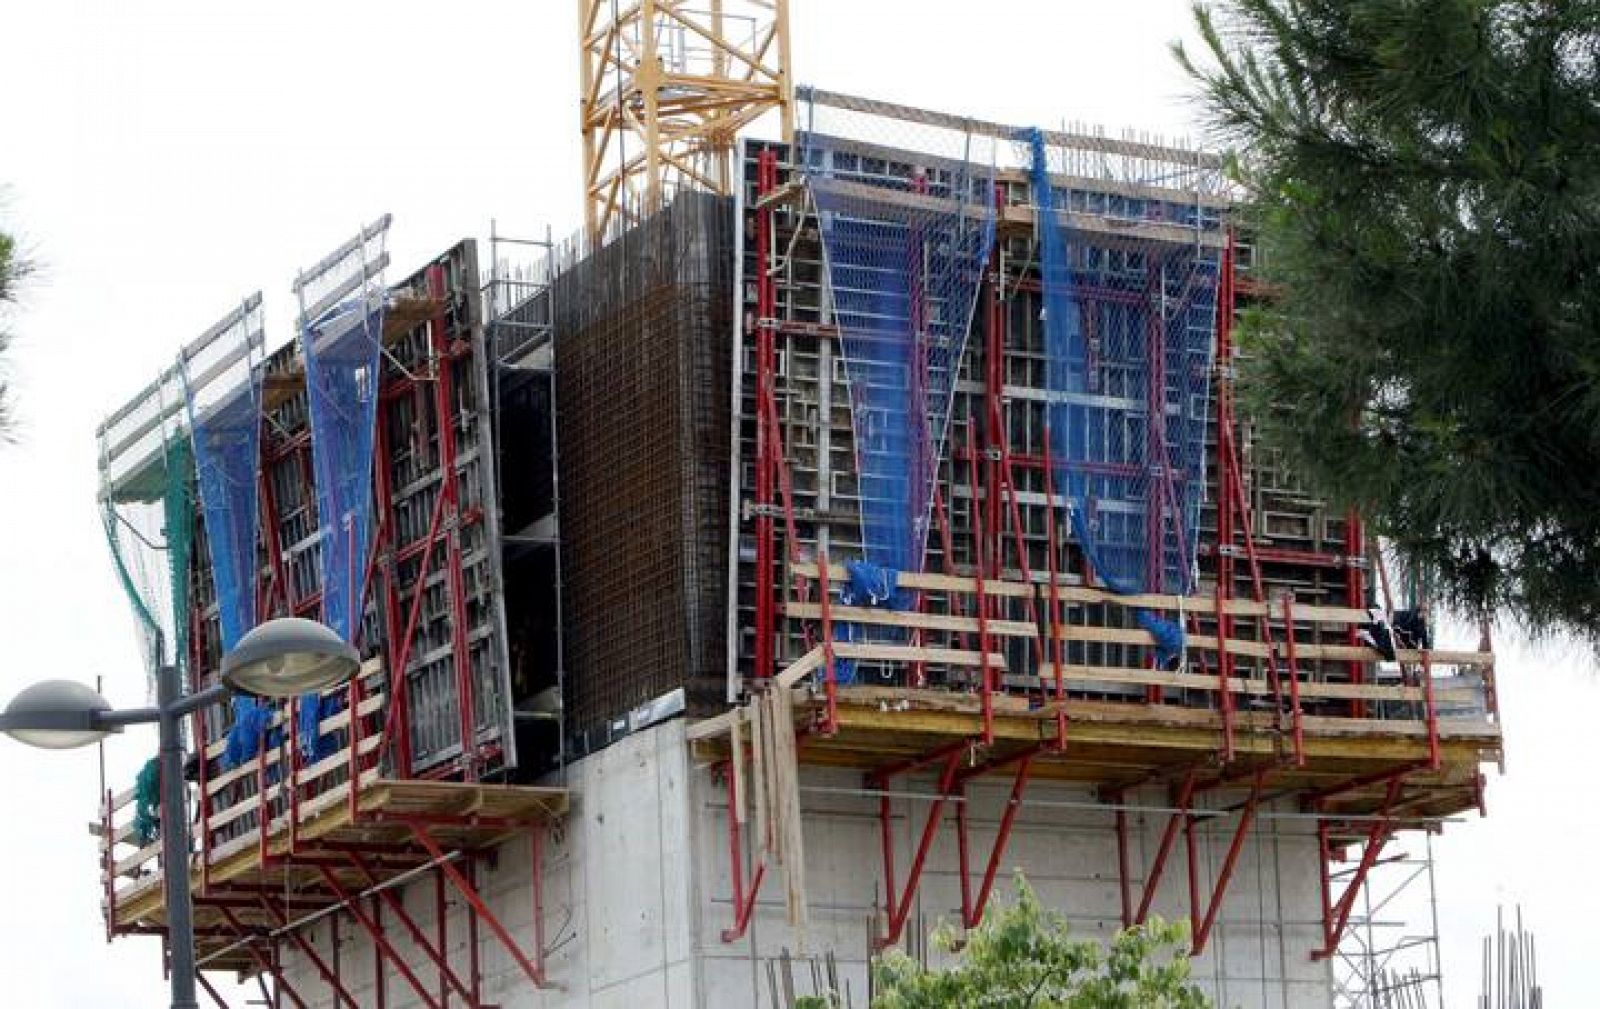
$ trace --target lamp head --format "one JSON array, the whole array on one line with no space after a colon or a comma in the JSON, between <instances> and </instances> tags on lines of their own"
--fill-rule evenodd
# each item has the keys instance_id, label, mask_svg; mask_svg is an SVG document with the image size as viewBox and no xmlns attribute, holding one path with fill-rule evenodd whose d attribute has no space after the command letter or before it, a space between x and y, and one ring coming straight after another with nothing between
<instances>
[{"instance_id":1,"label":"lamp head","mask_svg":"<svg viewBox=\"0 0 1600 1009\"><path fill-rule=\"evenodd\" d=\"M72 680L48 680L31 685L15 696L0 717L0 730L22 743L46 749L71 749L95 743L117 730L102 723L102 716L112 708L108 701L90 687Z\"/></svg>"},{"instance_id":2,"label":"lamp head","mask_svg":"<svg viewBox=\"0 0 1600 1009\"><path fill-rule=\"evenodd\" d=\"M269 698L286 698L305 693L322 691L346 682L360 669L360 659L358 651L325 624L297 617L282 617L264 622L242 637L222 659L220 674L224 683L233 691Z\"/></svg>"}]
</instances>

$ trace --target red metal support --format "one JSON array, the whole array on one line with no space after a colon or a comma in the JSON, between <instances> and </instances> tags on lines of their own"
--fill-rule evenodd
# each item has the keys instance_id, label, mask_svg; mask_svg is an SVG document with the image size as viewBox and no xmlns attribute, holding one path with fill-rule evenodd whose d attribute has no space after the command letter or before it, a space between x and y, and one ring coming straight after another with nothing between
<instances>
[{"instance_id":1,"label":"red metal support","mask_svg":"<svg viewBox=\"0 0 1600 1009\"><path fill-rule=\"evenodd\" d=\"M1283 596L1282 603L1283 617L1286 629L1285 634L1288 685L1291 704L1291 729L1295 766L1304 767L1306 760L1304 743L1303 714L1300 698L1293 593Z\"/></svg>"},{"instance_id":2,"label":"red metal support","mask_svg":"<svg viewBox=\"0 0 1600 1009\"><path fill-rule=\"evenodd\" d=\"M387 978L383 969L383 953L374 945L372 949L373 965L373 987L375 1003L375 1009L387 1009ZM378 897L374 896L371 903L371 915L381 928L383 924L382 910L383 906Z\"/></svg>"},{"instance_id":3,"label":"red metal support","mask_svg":"<svg viewBox=\"0 0 1600 1009\"><path fill-rule=\"evenodd\" d=\"M429 831L427 825L420 820L410 819L408 823L415 838L434 859L458 892L479 916L532 983L539 988L547 984L543 968L543 948L536 949L531 958L520 946L490 909L476 889L452 862ZM536 909L535 921L542 917L542 909ZM531 870L537 875L542 869L536 864Z\"/></svg>"},{"instance_id":4,"label":"red metal support","mask_svg":"<svg viewBox=\"0 0 1600 1009\"><path fill-rule=\"evenodd\" d=\"M1179 829L1189 823L1192 798L1195 792L1197 772L1191 769L1186 774L1173 802L1175 809L1170 815L1155 856L1145 878L1140 901L1131 924L1142 924L1147 918L1161 880Z\"/></svg>"},{"instance_id":5,"label":"red metal support","mask_svg":"<svg viewBox=\"0 0 1600 1009\"><path fill-rule=\"evenodd\" d=\"M1063 618L1059 589L1059 553L1060 545L1056 520L1056 510L1051 453L1051 431L1047 421L1043 434L1043 475L1046 499L1047 548L1048 552L1048 607L1047 626L1051 641L1051 662L1054 669L1056 741L1057 751L1064 751L1066 747L1067 721L1064 666L1066 657L1061 622Z\"/></svg>"},{"instance_id":6,"label":"red metal support","mask_svg":"<svg viewBox=\"0 0 1600 1009\"><path fill-rule=\"evenodd\" d=\"M438 967L441 987L440 1003L444 1004L449 989L453 988L472 1005L476 1003L469 988L451 968L448 962L448 947L442 930L445 917L441 914L438 919L442 926L439 944L430 943L422 929L407 912L402 901L388 889L378 889L374 897L393 914L417 948ZM377 887L380 880L368 861L359 852L351 851L348 856L350 861L364 877L369 887ZM369 916L380 932L384 930L375 907ZM381 953L385 947L374 942L375 948Z\"/></svg>"},{"instance_id":7,"label":"red metal support","mask_svg":"<svg viewBox=\"0 0 1600 1009\"><path fill-rule=\"evenodd\" d=\"M1043 743L1009 758L1017 763L1012 786L999 823L980 887L974 899L969 891L969 875L967 868L968 837L964 784L972 775L964 776L961 784L963 800L958 807L957 827L961 866L962 919L965 927L969 929L975 928L980 924L996 878L998 867L1009 842L1030 776L1032 761L1042 747Z\"/></svg>"},{"instance_id":8,"label":"red metal support","mask_svg":"<svg viewBox=\"0 0 1600 1009\"><path fill-rule=\"evenodd\" d=\"M730 943L742 938L748 927L765 873L765 859L759 859L752 873L748 893L744 888L744 849L738 813L739 805L743 800L737 790L736 776L731 765L732 759L742 759L742 754L734 754L723 767L728 807L727 813L731 878L735 919L733 927L721 931L722 942Z\"/></svg>"},{"instance_id":9,"label":"red metal support","mask_svg":"<svg viewBox=\"0 0 1600 1009\"><path fill-rule=\"evenodd\" d=\"M441 1009L441 1003L433 997L421 980L411 968L406 959L397 952L389 941L385 932L367 913L360 901L355 899L340 882L336 873L328 865L318 865L319 870L328 887L345 906L353 918L362 926L374 943L385 955L416 993L420 1001L431 1009Z\"/></svg>"},{"instance_id":10,"label":"red metal support","mask_svg":"<svg viewBox=\"0 0 1600 1009\"><path fill-rule=\"evenodd\" d=\"M985 586L985 575L987 539L986 523L979 523L983 530L974 534L974 578L979 645L979 675L983 726L981 739L984 745L992 745L994 740L994 717L993 676L989 664L991 642L988 625L989 601ZM967 450L969 466L969 492L972 517L977 520L980 510L978 467L973 427L970 423L967 428Z\"/></svg>"},{"instance_id":11,"label":"red metal support","mask_svg":"<svg viewBox=\"0 0 1600 1009\"><path fill-rule=\"evenodd\" d=\"M772 207L762 201L756 209L756 279L757 301L756 336L756 491L755 500L756 550L756 634L753 676L759 680L773 675L776 622L773 568L775 561L775 529L772 516L773 494L771 443L777 432L769 431L770 421L766 405L771 398L775 359L772 327L777 313L771 261L773 238ZM764 148L757 158L757 195L764 198L776 187L776 153Z\"/></svg>"},{"instance_id":12,"label":"red metal support","mask_svg":"<svg viewBox=\"0 0 1600 1009\"><path fill-rule=\"evenodd\" d=\"M292 929L285 933L317 971L337 1000L352 1009L361 1009L360 1005L344 986L338 974L333 971L314 946L298 929ZM281 926L289 925L289 920L285 911L270 898L263 896L259 902ZM242 933L248 932L241 923L238 927ZM230 910L224 913L232 918Z\"/></svg>"},{"instance_id":13,"label":"red metal support","mask_svg":"<svg viewBox=\"0 0 1600 1009\"><path fill-rule=\"evenodd\" d=\"M255 934L255 930L250 929L231 908L223 907L221 912L233 931L235 937L243 943L242 947L263 975L269 975L273 978L275 991L286 996L300 1009L308 1009L307 1004L282 975L275 952L271 957L263 956L252 940Z\"/></svg>"},{"instance_id":14,"label":"red metal support","mask_svg":"<svg viewBox=\"0 0 1600 1009\"><path fill-rule=\"evenodd\" d=\"M1329 828L1326 821L1319 820L1319 845L1323 862L1324 946L1311 954L1313 959L1325 959L1334 955L1341 942L1357 897L1369 874L1394 831L1394 823L1391 812L1400 795L1407 772L1394 774L1388 781L1383 802L1368 831L1361 858L1342 895L1336 902L1331 899L1332 884L1329 874L1332 852L1329 842Z\"/></svg>"},{"instance_id":15,"label":"red metal support","mask_svg":"<svg viewBox=\"0 0 1600 1009\"><path fill-rule=\"evenodd\" d=\"M446 882L443 872L436 869L434 873L435 895L435 921L438 949L448 951L448 904L446 894ZM447 963L439 965L439 978L440 1000L442 1005L448 998L448 984L445 974Z\"/></svg>"},{"instance_id":16,"label":"red metal support","mask_svg":"<svg viewBox=\"0 0 1600 1009\"><path fill-rule=\"evenodd\" d=\"M1431 770L1439 770L1442 759L1438 716L1432 670L1431 652L1424 649L1420 665L1421 683L1424 699L1428 749L1428 765Z\"/></svg>"},{"instance_id":17,"label":"red metal support","mask_svg":"<svg viewBox=\"0 0 1600 1009\"><path fill-rule=\"evenodd\" d=\"M196 971L196 980L199 985L220 1009L230 1009L229 1005L201 971Z\"/></svg>"},{"instance_id":18,"label":"red metal support","mask_svg":"<svg viewBox=\"0 0 1600 1009\"><path fill-rule=\"evenodd\" d=\"M912 904L947 802L955 795L954 788L964 747L948 752L921 835L910 866L904 888L897 896L894 881L891 828L888 823L887 803L880 806L880 814L884 819L885 886L888 915L885 934L874 938L874 947L882 949L899 942L910 914ZM877 779L880 787L886 789L888 780L886 775Z\"/></svg>"},{"instance_id":19,"label":"red metal support","mask_svg":"<svg viewBox=\"0 0 1600 1009\"><path fill-rule=\"evenodd\" d=\"M817 557L818 582L822 640L821 644L824 660L825 715L822 733L830 737L838 732L838 693L834 648L834 640L831 610L831 592L828 567L829 561L825 551L818 550Z\"/></svg>"},{"instance_id":20,"label":"red metal support","mask_svg":"<svg viewBox=\"0 0 1600 1009\"><path fill-rule=\"evenodd\" d=\"M1121 917L1123 928L1129 928L1134 924L1131 897L1129 848L1126 810L1122 808L1122 796L1116 798L1119 807L1114 812L1114 826L1117 842L1117 852Z\"/></svg>"},{"instance_id":21,"label":"red metal support","mask_svg":"<svg viewBox=\"0 0 1600 1009\"><path fill-rule=\"evenodd\" d=\"M444 267L436 264L427 270L426 282L429 295L441 301L440 314L429 324L434 360L434 415L441 480L440 495L449 502L444 533L446 540L446 574L452 630L452 657L455 673L461 769L464 780L478 780L480 759L475 726L475 693L468 641L469 622L463 572L461 534L462 517L455 426L454 362L457 355L450 339L447 313L443 305L448 285Z\"/></svg>"},{"instance_id":22,"label":"red metal support","mask_svg":"<svg viewBox=\"0 0 1600 1009\"><path fill-rule=\"evenodd\" d=\"M1193 933L1192 955L1197 956L1203 953L1233 874L1245 840L1254 822L1261 797L1266 771L1262 769L1255 772L1249 796L1242 810L1226 855L1214 882L1210 899ZM1191 894L1196 892L1195 880L1191 877ZM1193 913L1199 913L1196 906Z\"/></svg>"}]
</instances>

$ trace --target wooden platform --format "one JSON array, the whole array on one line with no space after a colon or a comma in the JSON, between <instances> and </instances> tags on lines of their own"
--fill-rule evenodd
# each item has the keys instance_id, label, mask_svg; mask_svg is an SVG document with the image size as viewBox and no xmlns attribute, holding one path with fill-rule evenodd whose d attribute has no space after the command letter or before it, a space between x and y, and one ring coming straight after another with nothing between
<instances>
[{"instance_id":1,"label":"wooden platform","mask_svg":"<svg viewBox=\"0 0 1600 1009\"><path fill-rule=\"evenodd\" d=\"M349 894L357 894L431 865L433 859L417 839L413 825L420 825L445 853L488 850L520 832L552 822L566 813L570 798L564 789L506 785L383 779L368 770L360 784L354 816L346 783L300 805L292 846L287 816L280 816L270 824L264 866L259 833L253 830L211 851L209 865L202 869L197 856L191 871L199 956L205 969L234 969L253 974L259 965L238 938L238 926L263 935L342 903L324 873L325 866ZM162 876L153 858L146 865L117 868L137 876L118 887L110 909L114 929L151 932L164 926L166 920Z\"/></svg>"},{"instance_id":2,"label":"wooden platform","mask_svg":"<svg viewBox=\"0 0 1600 1009\"><path fill-rule=\"evenodd\" d=\"M982 701L978 695L944 690L852 685L837 688L837 731L830 735L815 731L826 703L815 686L793 688L801 763L871 771L927 755L962 740L972 740L972 763L1004 764L1007 757L1037 747L1033 776L1096 786L1105 794L1141 784L1173 779L1196 767L1212 777L1267 767L1271 791L1306 795L1416 765L1393 812L1395 816L1442 817L1473 809L1478 805L1480 765L1500 759L1500 728L1486 719L1439 719L1439 768L1426 768L1430 754L1427 725L1420 721L1306 715L1303 721L1305 761L1297 767L1283 727L1270 711L1234 712L1235 760L1225 766L1219 757L1223 721L1220 712L1176 705L1073 698L1060 705L1030 707L1028 700L1008 694L995 697L994 744L982 746ZM730 723L744 714L742 709L698 723L690 732L702 760L726 758ZM1368 815L1383 805L1383 783L1346 789L1330 801L1330 807L1347 814ZM1066 714L1066 747L1055 749L1058 710Z\"/></svg>"}]
</instances>

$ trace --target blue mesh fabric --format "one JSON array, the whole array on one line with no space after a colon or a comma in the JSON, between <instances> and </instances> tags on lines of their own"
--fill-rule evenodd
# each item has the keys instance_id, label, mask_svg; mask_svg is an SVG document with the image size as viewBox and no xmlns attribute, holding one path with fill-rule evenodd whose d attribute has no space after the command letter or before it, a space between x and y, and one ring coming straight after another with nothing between
<instances>
[{"instance_id":1,"label":"blue mesh fabric","mask_svg":"<svg viewBox=\"0 0 1600 1009\"><path fill-rule=\"evenodd\" d=\"M342 303L302 329L300 340L306 368L321 545L320 550L324 622L352 643L359 628L373 513L373 459L384 306L382 293L368 290ZM316 695L306 695L300 706L301 746L313 760L323 747L316 726L328 712Z\"/></svg>"},{"instance_id":2,"label":"blue mesh fabric","mask_svg":"<svg viewBox=\"0 0 1600 1009\"><path fill-rule=\"evenodd\" d=\"M226 653L256 624L257 535L259 510L260 369L246 362L233 385L207 403L197 402L197 391L185 359L183 373L197 479L217 601L222 649ZM248 696L236 694L230 701L233 713L223 764L233 766L254 757L261 743L260 728L271 705Z\"/></svg>"},{"instance_id":3,"label":"blue mesh fabric","mask_svg":"<svg viewBox=\"0 0 1600 1009\"><path fill-rule=\"evenodd\" d=\"M1115 593L1187 593L1193 590L1193 568L1205 474L1205 446L1220 256L1216 244L1199 241L1204 232L1220 232L1221 220L1189 203L1175 190L1170 201L1056 187L1043 133L1032 129L1026 136L1035 206L1050 402L1048 411L1054 485L1069 500L1072 528L1099 579ZM1127 226L1120 235L1073 226L1078 215L1163 226L1143 232Z\"/></svg>"},{"instance_id":4,"label":"blue mesh fabric","mask_svg":"<svg viewBox=\"0 0 1600 1009\"><path fill-rule=\"evenodd\" d=\"M953 397L955 379L967 341L980 282L994 241L993 166L945 159L946 168L912 177L882 171L856 155L850 141L808 132L799 137L806 179L819 213L825 262L851 395L864 551L869 563L898 571L922 570L934 488Z\"/></svg>"}]
</instances>

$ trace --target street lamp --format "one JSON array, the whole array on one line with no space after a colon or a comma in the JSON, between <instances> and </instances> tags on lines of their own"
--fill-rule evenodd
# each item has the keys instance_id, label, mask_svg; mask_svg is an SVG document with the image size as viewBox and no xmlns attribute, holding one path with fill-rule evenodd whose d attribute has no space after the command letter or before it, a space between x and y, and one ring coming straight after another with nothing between
<instances>
[{"instance_id":1,"label":"street lamp","mask_svg":"<svg viewBox=\"0 0 1600 1009\"><path fill-rule=\"evenodd\" d=\"M157 705L152 708L116 710L92 688L71 681L49 680L25 688L0 715L0 731L25 744L48 749L76 748L96 742L126 725L155 722L158 726L162 807L169 812L161 826L171 965L171 1009L198 1009L195 987L195 953L188 862L191 847L182 774L183 758L179 725L184 716L237 692L272 698L285 698L333 687L352 679L360 667L359 653L329 628L311 620L289 617L267 621L246 634L221 661L221 683L185 696L177 666L162 666L157 673Z\"/></svg>"}]
</instances>

